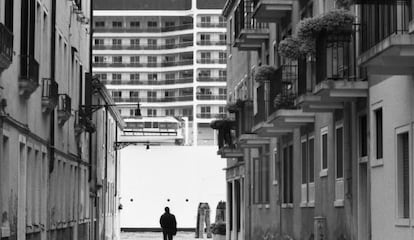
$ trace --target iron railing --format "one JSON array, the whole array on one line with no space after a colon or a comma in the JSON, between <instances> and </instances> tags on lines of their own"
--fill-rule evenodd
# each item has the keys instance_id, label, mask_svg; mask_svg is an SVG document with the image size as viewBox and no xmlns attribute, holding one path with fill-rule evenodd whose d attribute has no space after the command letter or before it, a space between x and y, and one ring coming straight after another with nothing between
<instances>
[{"instance_id":1,"label":"iron railing","mask_svg":"<svg viewBox=\"0 0 414 240\"><path fill-rule=\"evenodd\" d=\"M172 61L168 61L161 63L123 63L115 62L110 63L100 62L94 62L93 65L95 67L165 67L180 66L193 65L193 61L192 59L190 60Z\"/></svg>"},{"instance_id":2,"label":"iron railing","mask_svg":"<svg viewBox=\"0 0 414 240\"><path fill-rule=\"evenodd\" d=\"M57 101L58 97L58 83L49 78L43 78L42 81L42 100L45 101Z\"/></svg>"},{"instance_id":3,"label":"iron railing","mask_svg":"<svg viewBox=\"0 0 414 240\"><path fill-rule=\"evenodd\" d=\"M251 29L249 30L262 29L267 29L268 27L268 23L263 23L259 22L253 17L253 13L254 9L253 2L250 0L242 0L239 4L235 11L235 23L235 36L237 39L244 28L246 30Z\"/></svg>"},{"instance_id":4,"label":"iron railing","mask_svg":"<svg viewBox=\"0 0 414 240\"><path fill-rule=\"evenodd\" d=\"M116 33L121 32L133 32L142 33L146 32L148 33L163 32L167 32L185 30L193 29L193 25L192 23L190 24L184 24L175 26L161 27L148 28L130 27L114 27L110 26L96 27L95 25L94 30L96 32L112 32Z\"/></svg>"},{"instance_id":5,"label":"iron railing","mask_svg":"<svg viewBox=\"0 0 414 240\"><path fill-rule=\"evenodd\" d=\"M360 38L361 52L364 52L377 44L386 38L393 34L401 34L408 33L409 23L412 19L411 0L380 0L376 1L370 0L360 0L356 2L360 4L361 36Z\"/></svg>"},{"instance_id":6,"label":"iron railing","mask_svg":"<svg viewBox=\"0 0 414 240\"><path fill-rule=\"evenodd\" d=\"M169 97L155 98L157 97L149 97L145 98L139 97L113 97L113 100L116 102L150 102L155 103L155 102L159 103L166 102L172 102L189 101L193 101L193 96L191 95L187 96L183 96Z\"/></svg>"},{"instance_id":7,"label":"iron railing","mask_svg":"<svg viewBox=\"0 0 414 240\"><path fill-rule=\"evenodd\" d=\"M204 77L199 77L198 76L197 81L202 82L225 82L227 79L227 77L214 77L202 76Z\"/></svg>"},{"instance_id":8,"label":"iron railing","mask_svg":"<svg viewBox=\"0 0 414 240\"><path fill-rule=\"evenodd\" d=\"M268 110L269 115L276 111L280 109L291 109L295 108L294 103L296 96L297 91L296 89L296 85L298 77L298 66L295 61L294 63L291 63L280 66L277 70L274 79L270 80L269 93L269 112Z\"/></svg>"},{"instance_id":9,"label":"iron railing","mask_svg":"<svg viewBox=\"0 0 414 240\"><path fill-rule=\"evenodd\" d=\"M153 80L144 79L136 80L127 79L119 80L104 80L100 81L104 84L121 85L166 85L177 84L190 83L194 82L192 77L187 77L189 78L166 79L160 80L161 79Z\"/></svg>"},{"instance_id":10,"label":"iron railing","mask_svg":"<svg viewBox=\"0 0 414 240\"><path fill-rule=\"evenodd\" d=\"M71 112L71 98L66 94L60 94L58 95L59 99L58 106L58 111L63 113L70 114Z\"/></svg>"},{"instance_id":11,"label":"iron railing","mask_svg":"<svg viewBox=\"0 0 414 240\"><path fill-rule=\"evenodd\" d=\"M199 22L201 23L197 23L197 27L206 28L222 28L226 27L226 22L220 22L216 23L210 22Z\"/></svg>"},{"instance_id":12,"label":"iron railing","mask_svg":"<svg viewBox=\"0 0 414 240\"><path fill-rule=\"evenodd\" d=\"M225 100L227 99L227 95L218 95L202 94L197 94L197 100Z\"/></svg>"},{"instance_id":13,"label":"iron railing","mask_svg":"<svg viewBox=\"0 0 414 240\"><path fill-rule=\"evenodd\" d=\"M199 58L201 59L197 59L197 63L204 64L225 64L227 63L227 59L223 58L214 59L208 58Z\"/></svg>"},{"instance_id":14,"label":"iron railing","mask_svg":"<svg viewBox=\"0 0 414 240\"><path fill-rule=\"evenodd\" d=\"M133 45L119 44L95 44L92 49L99 50L111 49L114 50L160 50L173 49L189 47L193 46L194 43L192 41L190 42L182 42L173 44L153 45L143 45L137 44Z\"/></svg>"},{"instance_id":15,"label":"iron railing","mask_svg":"<svg viewBox=\"0 0 414 240\"><path fill-rule=\"evenodd\" d=\"M201 41L197 41L197 45L204 46L222 45L226 45L226 41L224 40L214 40L216 41L210 40L199 40Z\"/></svg>"}]
</instances>

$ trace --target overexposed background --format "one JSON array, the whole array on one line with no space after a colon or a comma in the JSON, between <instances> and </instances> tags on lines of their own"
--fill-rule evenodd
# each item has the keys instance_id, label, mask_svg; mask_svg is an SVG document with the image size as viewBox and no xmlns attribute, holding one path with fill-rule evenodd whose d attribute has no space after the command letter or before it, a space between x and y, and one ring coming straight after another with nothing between
<instances>
[{"instance_id":1,"label":"overexposed background","mask_svg":"<svg viewBox=\"0 0 414 240\"><path fill-rule=\"evenodd\" d=\"M179 228L195 228L197 212L199 202L208 202L211 210L211 220L213 224L215 217L215 208L220 200L225 201L226 184L224 167L226 166L226 160L221 158L216 154L218 146L152 146L147 151L144 146L128 146L121 151L121 203L124 207L121 211L121 228L150 228L159 227L159 218L164 211L164 206L169 206L172 213L176 216Z\"/></svg>"}]
</instances>

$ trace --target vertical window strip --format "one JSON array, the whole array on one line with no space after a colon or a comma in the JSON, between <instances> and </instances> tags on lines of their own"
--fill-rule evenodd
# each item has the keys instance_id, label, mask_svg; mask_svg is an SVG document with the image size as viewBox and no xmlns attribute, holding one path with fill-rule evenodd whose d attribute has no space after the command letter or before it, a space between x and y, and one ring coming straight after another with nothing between
<instances>
[{"instance_id":1,"label":"vertical window strip","mask_svg":"<svg viewBox=\"0 0 414 240\"><path fill-rule=\"evenodd\" d=\"M338 179L342 179L344 176L344 168L343 164L344 164L343 160L344 156L343 147L343 127L338 127L336 130L336 178Z\"/></svg>"},{"instance_id":2,"label":"vertical window strip","mask_svg":"<svg viewBox=\"0 0 414 240\"><path fill-rule=\"evenodd\" d=\"M306 184L308 181L308 176L307 171L308 173L307 154L307 144L306 140L301 143L301 149L302 167L302 184Z\"/></svg>"},{"instance_id":3,"label":"vertical window strip","mask_svg":"<svg viewBox=\"0 0 414 240\"><path fill-rule=\"evenodd\" d=\"M397 151L398 173L397 177L398 179L398 214L400 218L409 218L410 216L410 175L409 152L409 136L408 132L404 132L397 135Z\"/></svg>"},{"instance_id":4,"label":"vertical window strip","mask_svg":"<svg viewBox=\"0 0 414 240\"><path fill-rule=\"evenodd\" d=\"M289 170L288 174L289 178L289 202L287 203L293 203L293 145L290 145L289 148L289 157L288 162Z\"/></svg>"},{"instance_id":5,"label":"vertical window strip","mask_svg":"<svg viewBox=\"0 0 414 240\"><path fill-rule=\"evenodd\" d=\"M310 138L308 144L309 162L309 183L314 183L314 138Z\"/></svg>"},{"instance_id":6,"label":"vertical window strip","mask_svg":"<svg viewBox=\"0 0 414 240\"><path fill-rule=\"evenodd\" d=\"M283 179L282 177L283 183L283 203L288 203L288 198L287 200L288 192L288 179L287 175L288 171L288 149L286 146L283 150L283 160L282 164L283 172L282 171Z\"/></svg>"},{"instance_id":7,"label":"vertical window strip","mask_svg":"<svg viewBox=\"0 0 414 240\"><path fill-rule=\"evenodd\" d=\"M376 127L375 125L376 130L375 135L376 133L375 141L376 139L376 159L382 159L383 157L383 117L382 108L378 108L380 109L375 110L375 121Z\"/></svg>"},{"instance_id":8,"label":"vertical window strip","mask_svg":"<svg viewBox=\"0 0 414 240\"><path fill-rule=\"evenodd\" d=\"M322 170L327 169L328 167L328 149L328 138L327 140L328 135L327 133L323 133L321 138L322 144L321 143L322 151Z\"/></svg>"},{"instance_id":9,"label":"vertical window strip","mask_svg":"<svg viewBox=\"0 0 414 240\"><path fill-rule=\"evenodd\" d=\"M367 116L365 115L359 117L359 157L366 157L367 155L368 150L367 131Z\"/></svg>"}]
</instances>

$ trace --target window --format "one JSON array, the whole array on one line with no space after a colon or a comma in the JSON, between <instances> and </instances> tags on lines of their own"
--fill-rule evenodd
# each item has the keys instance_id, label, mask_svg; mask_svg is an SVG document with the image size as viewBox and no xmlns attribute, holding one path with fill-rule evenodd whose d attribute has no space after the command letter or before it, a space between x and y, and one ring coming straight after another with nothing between
<instances>
[{"instance_id":1,"label":"window","mask_svg":"<svg viewBox=\"0 0 414 240\"><path fill-rule=\"evenodd\" d=\"M120 46L122 43L122 39L112 39L112 45L116 46Z\"/></svg>"},{"instance_id":2,"label":"window","mask_svg":"<svg viewBox=\"0 0 414 240\"><path fill-rule=\"evenodd\" d=\"M132 73L134 74L130 74L130 80L134 81L138 81L140 78L140 74L138 73Z\"/></svg>"},{"instance_id":3,"label":"window","mask_svg":"<svg viewBox=\"0 0 414 240\"><path fill-rule=\"evenodd\" d=\"M254 195L252 196L254 197L253 202L256 204L260 203L260 164L260 158L253 158L253 176L254 174L253 181L254 181L253 186Z\"/></svg>"},{"instance_id":4,"label":"window","mask_svg":"<svg viewBox=\"0 0 414 240\"><path fill-rule=\"evenodd\" d=\"M282 165L282 190L283 188L282 195L283 193L282 199L282 203L285 204L292 204L293 202L293 145L289 145L289 146L283 148Z\"/></svg>"},{"instance_id":5,"label":"window","mask_svg":"<svg viewBox=\"0 0 414 240\"><path fill-rule=\"evenodd\" d=\"M210 35L208 34L201 34L200 36L200 40L203 41L210 41Z\"/></svg>"},{"instance_id":6,"label":"window","mask_svg":"<svg viewBox=\"0 0 414 240\"><path fill-rule=\"evenodd\" d=\"M166 73L165 75L165 79L168 80L174 80L175 78L175 73Z\"/></svg>"},{"instance_id":7,"label":"window","mask_svg":"<svg viewBox=\"0 0 414 240\"><path fill-rule=\"evenodd\" d=\"M342 125L337 125L335 131L335 173L336 177L335 186L335 200L334 205L338 207L342 207L343 206L344 196L344 157L344 129Z\"/></svg>"},{"instance_id":8,"label":"window","mask_svg":"<svg viewBox=\"0 0 414 240\"><path fill-rule=\"evenodd\" d=\"M359 143L359 157L362 158L367 157L368 149L368 142L367 133L368 135L367 128L367 116L365 115L361 115L363 116L360 116L358 121L358 125L359 137L358 135Z\"/></svg>"},{"instance_id":9,"label":"window","mask_svg":"<svg viewBox=\"0 0 414 240\"><path fill-rule=\"evenodd\" d=\"M112 58L112 62L115 63L122 63L122 56L113 56Z\"/></svg>"},{"instance_id":10,"label":"window","mask_svg":"<svg viewBox=\"0 0 414 240\"><path fill-rule=\"evenodd\" d=\"M148 39L147 42L148 47L155 48L157 45L157 39Z\"/></svg>"},{"instance_id":11,"label":"window","mask_svg":"<svg viewBox=\"0 0 414 240\"><path fill-rule=\"evenodd\" d=\"M304 135L301 139L301 177L302 181L301 194L301 207L314 207L314 194L315 190L314 179L314 155L313 157L314 150L314 136Z\"/></svg>"},{"instance_id":12,"label":"window","mask_svg":"<svg viewBox=\"0 0 414 240\"><path fill-rule=\"evenodd\" d=\"M211 57L211 56L210 52L201 52L201 59L210 59Z\"/></svg>"},{"instance_id":13,"label":"window","mask_svg":"<svg viewBox=\"0 0 414 240\"><path fill-rule=\"evenodd\" d=\"M175 39L173 38L168 38L170 39L166 39L165 45L166 43L166 48L173 48L175 45Z\"/></svg>"},{"instance_id":14,"label":"window","mask_svg":"<svg viewBox=\"0 0 414 240\"><path fill-rule=\"evenodd\" d=\"M147 59L148 65L151 66L156 66L157 62L157 57L155 56L148 56Z\"/></svg>"},{"instance_id":15,"label":"window","mask_svg":"<svg viewBox=\"0 0 414 240\"><path fill-rule=\"evenodd\" d=\"M96 46L103 45L104 45L104 39L95 39L94 42Z\"/></svg>"},{"instance_id":16,"label":"window","mask_svg":"<svg viewBox=\"0 0 414 240\"><path fill-rule=\"evenodd\" d=\"M107 74L105 73L102 73L94 75L101 80L107 80Z\"/></svg>"},{"instance_id":17,"label":"window","mask_svg":"<svg viewBox=\"0 0 414 240\"><path fill-rule=\"evenodd\" d=\"M327 175L328 163L328 127L326 127L321 129L321 170L320 177L325 176Z\"/></svg>"},{"instance_id":18,"label":"window","mask_svg":"<svg viewBox=\"0 0 414 240\"><path fill-rule=\"evenodd\" d=\"M225 88L219 88L219 95L227 95L227 89Z\"/></svg>"},{"instance_id":19,"label":"window","mask_svg":"<svg viewBox=\"0 0 414 240\"><path fill-rule=\"evenodd\" d=\"M210 77L211 73L211 71L207 70L202 70L199 72L199 76L202 77Z\"/></svg>"},{"instance_id":20,"label":"window","mask_svg":"<svg viewBox=\"0 0 414 240\"><path fill-rule=\"evenodd\" d=\"M382 108L379 108L374 111L375 131L375 147L376 159L382 159L383 157L383 117Z\"/></svg>"},{"instance_id":21,"label":"window","mask_svg":"<svg viewBox=\"0 0 414 240\"><path fill-rule=\"evenodd\" d=\"M164 93L164 96L167 98L176 96L175 95L175 91L173 90L166 90Z\"/></svg>"},{"instance_id":22,"label":"window","mask_svg":"<svg viewBox=\"0 0 414 240\"><path fill-rule=\"evenodd\" d=\"M201 19L201 23L210 23L211 21L211 17L209 16L202 16Z\"/></svg>"},{"instance_id":23,"label":"window","mask_svg":"<svg viewBox=\"0 0 414 240\"><path fill-rule=\"evenodd\" d=\"M103 21L96 21L95 23L95 27L100 28L105 27L105 22Z\"/></svg>"},{"instance_id":24,"label":"window","mask_svg":"<svg viewBox=\"0 0 414 240\"><path fill-rule=\"evenodd\" d=\"M219 106L219 111L218 109L219 114L225 114L226 110L225 112L225 107L221 106Z\"/></svg>"},{"instance_id":25,"label":"window","mask_svg":"<svg viewBox=\"0 0 414 240\"><path fill-rule=\"evenodd\" d=\"M224 78L226 78L227 74L226 70L219 70L219 77Z\"/></svg>"},{"instance_id":26,"label":"window","mask_svg":"<svg viewBox=\"0 0 414 240\"><path fill-rule=\"evenodd\" d=\"M112 80L121 80L121 74L119 73L113 73L112 76Z\"/></svg>"},{"instance_id":27,"label":"window","mask_svg":"<svg viewBox=\"0 0 414 240\"><path fill-rule=\"evenodd\" d=\"M409 218L410 216L410 167L409 158L410 160L409 151L410 151L409 146L410 146L409 139L409 131L399 131L396 138L397 142L397 168L398 172L397 176L398 192L398 218Z\"/></svg>"},{"instance_id":28,"label":"window","mask_svg":"<svg viewBox=\"0 0 414 240\"><path fill-rule=\"evenodd\" d=\"M157 81L157 74L155 73L151 73L147 75L148 80L151 81Z\"/></svg>"},{"instance_id":29,"label":"window","mask_svg":"<svg viewBox=\"0 0 414 240\"><path fill-rule=\"evenodd\" d=\"M112 27L115 28L122 28L122 22L120 21L113 21L112 23Z\"/></svg>"},{"instance_id":30,"label":"window","mask_svg":"<svg viewBox=\"0 0 414 240\"><path fill-rule=\"evenodd\" d=\"M219 58L220 60L224 59L224 60L227 58L226 55L227 57L226 53L227 52L219 52Z\"/></svg>"},{"instance_id":31,"label":"window","mask_svg":"<svg viewBox=\"0 0 414 240\"><path fill-rule=\"evenodd\" d=\"M155 109L147 109L147 116L149 117L153 117L157 116L157 110Z\"/></svg>"},{"instance_id":32,"label":"window","mask_svg":"<svg viewBox=\"0 0 414 240\"><path fill-rule=\"evenodd\" d=\"M133 63L139 63L140 61L140 57L138 56L131 56L130 58L130 62Z\"/></svg>"},{"instance_id":33,"label":"window","mask_svg":"<svg viewBox=\"0 0 414 240\"><path fill-rule=\"evenodd\" d=\"M190 117L193 115L193 109L191 108L185 108L182 110L183 116Z\"/></svg>"},{"instance_id":34,"label":"window","mask_svg":"<svg viewBox=\"0 0 414 240\"><path fill-rule=\"evenodd\" d=\"M148 28L156 28L157 26L157 22L155 21L148 21L147 24Z\"/></svg>"},{"instance_id":35,"label":"window","mask_svg":"<svg viewBox=\"0 0 414 240\"><path fill-rule=\"evenodd\" d=\"M175 116L175 109L167 109L165 110L166 112L166 116Z\"/></svg>"},{"instance_id":36,"label":"window","mask_svg":"<svg viewBox=\"0 0 414 240\"><path fill-rule=\"evenodd\" d=\"M95 56L94 58L94 62L97 63L104 63L104 57L102 56Z\"/></svg>"},{"instance_id":37,"label":"window","mask_svg":"<svg viewBox=\"0 0 414 240\"><path fill-rule=\"evenodd\" d=\"M175 26L175 22L171 21L167 21L166 20L165 25L166 28L173 27Z\"/></svg>"},{"instance_id":38,"label":"window","mask_svg":"<svg viewBox=\"0 0 414 240\"><path fill-rule=\"evenodd\" d=\"M130 27L133 28L139 28L140 26L140 22L138 21L131 21L130 23Z\"/></svg>"},{"instance_id":39,"label":"window","mask_svg":"<svg viewBox=\"0 0 414 240\"><path fill-rule=\"evenodd\" d=\"M201 109L201 117L210 117L211 111L211 107L207 106L201 106L200 111Z\"/></svg>"},{"instance_id":40,"label":"window","mask_svg":"<svg viewBox=\"0 0 414 240\"><path fill-rule=\"evenodd\" d=\"M157 92L153 91L148 91L147 93L147 97L153 99L157 97Z\"/></svg>"},{"instance_id":41,"label":"window","mask_svg":"<svg viewBox=\"0 0 414 240\"><path fill-rule=\"evenodd\" d=\"M140 44L140 39L130 39L130 45L133 46L139 46Z\"/></svg>"},{"instance_id":42,"label":"window","mask_svg":"<svg viewBox=\"0 0 414 240\"><path fill-rule=\"evenodd\" d=\"M121 96L121 91L113 91L112 93L112 97L115 98L120 98Z\"/></svg>"}]
</instances>

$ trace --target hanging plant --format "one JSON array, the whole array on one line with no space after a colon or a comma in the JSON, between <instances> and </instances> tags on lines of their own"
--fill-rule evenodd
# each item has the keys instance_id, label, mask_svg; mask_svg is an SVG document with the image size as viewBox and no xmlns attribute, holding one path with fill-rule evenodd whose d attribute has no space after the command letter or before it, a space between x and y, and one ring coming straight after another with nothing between
<instances>
[{"instance_id":1,"label":"hanging plant","mask_svg":"<svg viewBox=\"0 0 414 240\"><path fill-rule=\"evenodd\" d=\"M323 15L317 16L312 18L308 18L303 20L298 23L297 32L298 38L305 39L316 39L321 33L336 34L347 34L351 33L352 29L352 25L354 21L355 17L351 12L343 9L337 9L330 11Z\"/></svg>"},{"instance_id":2,"label":"hanging plant","mask_svg":"<svg viewBox=\"0 0 414 240\"><path fill-rule=\"evenodd\" d=\"M281 41L278 46L278 51L281 56L286 58L295 59L303 58L305 57L309 54L314 55L315 53L315 42L311 40L294 37L288 37Z\"/></svg>"},{"instance_id":3,"label":"hanging plant","mask_svg":"<svg viewBox=\"0 0 414 240\"><path fill-rule=\"evenodd\" d=\"M255 81L259 82L269 80L271 80L272 76L275 74L276 70L273 66L266 65L262 65L257 68L255 74Z\"/></svg>"}]
</instances>

